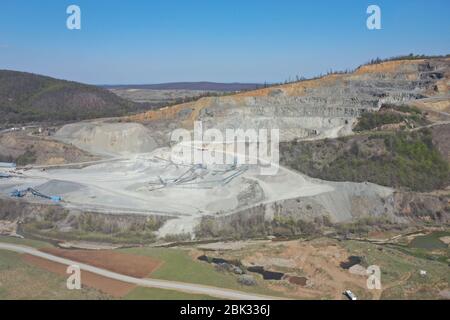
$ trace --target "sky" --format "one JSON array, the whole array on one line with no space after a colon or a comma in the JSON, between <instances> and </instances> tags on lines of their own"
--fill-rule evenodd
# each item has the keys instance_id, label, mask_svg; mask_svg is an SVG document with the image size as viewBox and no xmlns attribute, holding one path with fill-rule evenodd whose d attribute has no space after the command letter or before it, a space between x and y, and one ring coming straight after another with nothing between
<instances>
[{"instance_id":1,"label":"sky","mask_svg":"<svg viewBox=\"0 0 450 320\"><path fill-rule=\"evenodd\" d=\"M382 58L411 53L437 55L450 53L450 1L446 0L335 0L128 0L0 0L0 69L24 71L93 84L139 84L186 81L247 82L277 82L298 76L310 77L332 70L352 69L376 57ZM67 7L74 4L81 8L81 30L70 30L66 27ZM381 8L381 30L370 30L366 27L367 7L374 4Z\"/></svg>"}]
</instances>

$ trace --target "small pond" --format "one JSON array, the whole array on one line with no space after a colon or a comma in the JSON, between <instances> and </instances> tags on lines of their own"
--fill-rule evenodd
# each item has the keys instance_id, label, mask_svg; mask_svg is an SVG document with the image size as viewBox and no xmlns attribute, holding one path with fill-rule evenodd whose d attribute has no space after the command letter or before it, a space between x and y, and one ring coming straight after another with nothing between
<instances>
[{"instance_id":1,"label":"small pond","mask_svg":"<svg viewBox=\"0 0 450 320\"><path fill-rule=\"evenodd\" d=\"M284 273L272 271L265 270L263 266L252 266L247 268L247 272L257 273L262 275L264 280L280 280L284 277ZM209 257L205 255L202 255L197 258L198 260L209 263L218 264L230 264L234 266L238 267L239 262L238 261L234 261L226 260L221 258L217 258Z\"/></svg>"},{"instance_id":2,"label":"small pond","mask_svg":"<svg viewBox=\"0 0 450 320\"><path fill-rule=\"evenodd\" d=\"M257 273L262 275L264 280L280 280L284 277L284 273L271 271L265 270L264 267L260 266L252 266L247 268L247 270L250 272Z\"/></svg>"},{"instance_id":3,"label":"small pond","mask_svg":"<svg viewBox=\"0 0 450 320\"><path fill-rule=\"evenodd\" d=\"M362 258L358 256L350 256L347 261L341 262L340 265L343 269L348 269L355 265L359 264L362 262Z\"/></svg>"}]
</instances>

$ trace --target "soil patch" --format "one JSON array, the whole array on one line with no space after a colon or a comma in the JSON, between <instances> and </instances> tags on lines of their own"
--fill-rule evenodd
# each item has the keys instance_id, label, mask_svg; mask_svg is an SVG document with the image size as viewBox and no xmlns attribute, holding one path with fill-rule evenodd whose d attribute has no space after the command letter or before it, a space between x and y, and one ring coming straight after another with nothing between
<instances>
[{"instance_id":1,"label":"soil patch","mask_svg":"<svg viewBox=\"0 0 450 320\"><path fill-rule=\"evenodd\" d=\"M307 278L305 277L292 276L288 278L289 283L302 286L306 286L307 282Z\"/></svg>"},{"instance_id":2,"label":"soil patch","mask_svg":"<svg viewBox=\"0 0 450 320\"><path fill-rule=\"evenodd\" d=\"M81 280L82 286L84 286L96 289L111 296L115 298L119 298L124 296L134 289L137 286L130 284L98 275L93 273L81 270ZM25 262L29 264L46 270L60 275L66 277L70 276L66 272L68 266L58 263L54 262L41 258L26 254L21 257Z\"/></svg>"},{"instance_id":3,"label":"soil patch","mask_svg":"<svg viewBox=\"0 0 450 320\"><path fill-rule=\"evenodd\" d=\"M162 263L161 261L148 257L115 252L111 250L98 250L94 251L88 250L67 250L55 248L46 248L41 250L42 251L50 254L79 262L84 263L100 268L126 275L138 278L143 278L148 276L159 267Z\"/></svg>"}]
</instances>

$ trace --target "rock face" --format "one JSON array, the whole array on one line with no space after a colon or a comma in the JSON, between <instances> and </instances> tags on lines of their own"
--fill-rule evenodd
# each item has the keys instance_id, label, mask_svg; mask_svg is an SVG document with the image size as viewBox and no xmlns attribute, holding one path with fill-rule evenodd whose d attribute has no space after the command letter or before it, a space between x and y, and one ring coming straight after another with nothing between
<instances>
[{"instance_id":1,"label":"rock face","mask_svg":"<svg viewBox=\"0 0 450 320\"><path fill-rule=\"evenodd\" d=\"M30 135L25 131L17 131L0 135L0 159L18 162L19 165L35 164L44 165L49 165L98 160L98 158L93 156L88 153L73 146L49 139ZM22 163L25 159L28 163Z\"/></svg>"},{"instance_id":2,"label":"rock face","mask_svg":"<svg viewBox=\"0 0 450 320\"><path fill-rule=\"evenodd\" d=\"M94 154L109 155L114 155L130 153L141 153L150 152L155 149L156 145L150 130L139 124L127 123L87 123L82 122L73 124L66 125L56 132L55 138L65 142L70 143L82 149L90 152Z\"/></svg>"},{"instance_id":3,"label":"rock face","mask_svg":"<svg viewBox=\"0 0 450 320\"><path fill-rule=\"evenodd\" d=\"M221 130L228 128L255 129L263 128L268 129L275 128L280 130L281 141L287 141L297 138L317 139L322 138L331 138L349 134L357 116L363 111L376 110L385 102L401 102L424 98L429 95L448 94L447 82L449 77L450 59L432 59L393 61L359 67L353 74L333 74L321 78L247 92L231 96L208 98L204 98L197 101L133 116L127 120L142 122L152 126L161 121L176 121L181 127L192 128L193 121L202 121L204 128L215 128Z\"/></svg>"}]
</instances>

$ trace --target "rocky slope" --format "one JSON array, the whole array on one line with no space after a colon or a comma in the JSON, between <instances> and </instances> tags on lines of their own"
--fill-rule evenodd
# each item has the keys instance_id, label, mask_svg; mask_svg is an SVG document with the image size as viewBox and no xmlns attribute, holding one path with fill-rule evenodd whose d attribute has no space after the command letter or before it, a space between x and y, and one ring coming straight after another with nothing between
<instances>
[{"instance_id":1,"label":"rocky slope","mask_svg":"<svg viewBox=\"0 0 450 320\"><path fill-rule=\"evenodd\" d=\"M93 154L112 156L116 156L123 153L142 153L149 152L155 149L156 144L151 135L152 133L146 128L140 124L132 123L114 123L92 122L83 122L65 125L57 131L54 137L58 140L74 145Z\"/></svg>"},{"instance_id":2,"label":"rocky slope","mask_svg":"<svg viewBox=\"0 0 450 320\"><path fill-rule=\"evenodd\" d=\"M436 59L426 59L391 61L359 67L355 72L346 74L332 74L316 79L304 81L247 92L231 96L203 98L195 102L184 104L140 114L127 118L128 121L141 122L167 134L177 126L192 128L193 121L202 121L204 128L214 127L220 130L227 128L255 129L264 128L279 128L282 142L296 138L313 139L336 137L349 134L356 119L362 112L378 110L382 103L402 102L431 97L440 97L448 94L448 84L450 65L450 58L438 58Z\"/></svg>"},{"instance_id":3,"label":"rocky slope","mask_svg":"<svg viewBox=\"0 0 450 320\"><path fill-rule=\"evenodd\" d=\"M80 162L98 160L98 158L91 155L89 153L79 149L72 145L59 142L47 137L32 135L27 132L20 131L0 134L0 161L14 162L21 166L32 164L45 165L54 165L68 163Z\"/></svg>"}]
</instances>

